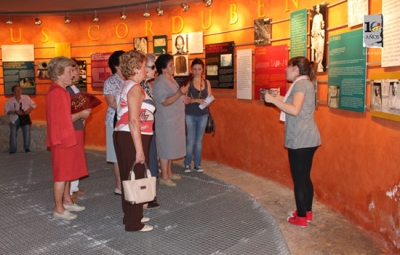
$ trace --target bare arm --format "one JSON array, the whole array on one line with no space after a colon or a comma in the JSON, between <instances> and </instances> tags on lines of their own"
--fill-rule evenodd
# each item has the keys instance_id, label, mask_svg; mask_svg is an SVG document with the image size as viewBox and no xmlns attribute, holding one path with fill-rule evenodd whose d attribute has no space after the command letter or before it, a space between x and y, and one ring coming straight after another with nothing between
<instances>
[{"instance_id":1,"label":"bare arm","mask_svg":"<svg viewBox=\"0 0 400 255\"><path fill-rule=\"evenodd\" d=\"M73 122L79 119L85 119L89 117L91 113L91 109L88 109L84 110L74 114L71 114L72 118L72 122Z\"/></svg>"},{"instance_id":2,"label":"bare arm","mask_svg":"<svg viewBox=\"0 0 400 255\"><path fill-rule=\"evenodd\" d=\"M171 96L166 98L162 104L165 106L168 106L172 104L181 97L181 96L186 94L188 88L186 87L188 86L182 86Z\"/></svg>"},{"instance_id":3,"label":"bare arm","mask_svg":"<svg viewBox=\"0 0 400 255\"><path fill-rule=\"evenodd\" d=\"M114 95L110 94L106 94L108 95L105 95L107 104L108 106L115 110L117 109L117 105Z\"/></svg>"},{"instance_id":4,"label":"bare arm","mask_svg":"<svg viewBox=\"0 0 400 255\"><path fill-rule=\"evenodd\" d=\"M143 101L143 94L140 86L133 86L129 92L127 96L128 106L128 113L129 127L132 139L133 140L136 152L136 158L135 163L145 163L145 157L141 138L141 134L140 119L139 119L142 101Z\"/></svg>"},{"instance_id":5,"label":"bare arm","mask_svg":"<svg viewBox=\"0 0 400 255\"><path fill-rule=\"evenodd\" d=\"M267 93L265 95L265 102L274 104L276 106L281 110L286 113L291 115L296 116L298 115L302 107L304 100L305 96L304 93L300 92L296 92L293 97L293 101L292 104L290 104L283 102L282 97L275 97Z\"/></svg>"}]
</instances>

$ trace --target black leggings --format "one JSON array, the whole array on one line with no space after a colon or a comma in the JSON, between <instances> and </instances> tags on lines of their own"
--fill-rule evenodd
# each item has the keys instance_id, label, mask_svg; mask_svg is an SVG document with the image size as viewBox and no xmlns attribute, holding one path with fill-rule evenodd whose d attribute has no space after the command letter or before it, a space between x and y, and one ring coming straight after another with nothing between
<instances>
[{"instance_id":1,"label":"black leggings","mask_svg":"<svg viewBox=\"0 0 400 255\"><path fill-rule=\"evenodd\" d=\"M306 211L312 211L312 206L314 191L312 182L310 176L312 165L313 158L314 154L318 147L309 147L311 148L288 149L288 153L291 172L294 184L294 192L297 210L297 215L300 217L306 217Z\"/></svg>"}]
</instances>

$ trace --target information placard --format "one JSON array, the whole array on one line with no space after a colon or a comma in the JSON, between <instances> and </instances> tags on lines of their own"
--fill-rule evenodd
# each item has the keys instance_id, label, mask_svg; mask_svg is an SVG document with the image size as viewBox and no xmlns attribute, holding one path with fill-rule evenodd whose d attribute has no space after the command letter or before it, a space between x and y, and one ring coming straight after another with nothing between
<instances>
[{"instance_id":1,"label":"information placard","mask_svg":"<svg viewBox=\"0 0 400 255\"><path fill-rule=\"evenodd\" d=\"M328 87L334 86L339 89L335 91L340 95L336 95L339 99L338 108L360 112L365 112L366 74L366 50L363 46L363 32L361 29L341 34L335 35L329 37Z\"/></svg>"}]
</instances>

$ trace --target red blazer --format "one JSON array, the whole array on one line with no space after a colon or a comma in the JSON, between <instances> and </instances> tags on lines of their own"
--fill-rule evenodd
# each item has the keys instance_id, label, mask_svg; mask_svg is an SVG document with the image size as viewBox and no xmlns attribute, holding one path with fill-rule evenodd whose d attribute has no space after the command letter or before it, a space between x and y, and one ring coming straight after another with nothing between
<instances>
[{"instance_id":1,"label":"red blazer","mask_svg":"<svg viewBox=\"0 0 400 255\"><path fill-rule=\"evenodd\" d=\"M51 86L47 94L46 101L46 109L47 131L46 145L50 147L56 146L60 146L62 148L68 148L77 144L75 132L72 121L71 110L71 100L69 92L61 86L53 81Z\"/></svg>"}]
</instances>

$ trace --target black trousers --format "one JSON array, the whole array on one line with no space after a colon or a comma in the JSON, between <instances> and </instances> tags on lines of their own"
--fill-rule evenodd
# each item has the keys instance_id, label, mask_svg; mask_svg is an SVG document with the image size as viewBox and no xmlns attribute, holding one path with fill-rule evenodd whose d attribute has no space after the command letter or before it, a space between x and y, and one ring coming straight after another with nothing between
<instances>
[{"instance_id":1,"label":"black trousers","mask_svg":"<svg viewBox=\"0 0 400 255\"><path fill-rule=\"evenodd\" d=\"M306 217L306 211L312 211L312 207L314 192L313 186L310 175L311 170L312 166L313 157L318 147L309 147L311 148L288 149L288 154L290 166L292 177L294 184L294 192L296 204L297 209L299 217Z\"/></svg>"},{"instance_id":2,"label":"black trousers","mask_svg":"<svg viewBox=\"0 0 400 255\"><path fill-rule=\"evenodd\" d=\"M117 158L121 180L121 181L128 180L131 169L136 159L136 152L132 138L130 132L120 131L115 131L113 135L114 142L114 146ZM125 225L125 231L137 231L142 229L144 226L144 224L140 222L143 217L143 204L131 204L125 201L124 194L124 190L122 185L122 207L124 214L123 222ZM142 135L142 144L145 156L145 160L147 165L149 164L149 151L152 135ZM139 179L144 178L145 174L145 168L144 164L136 164L134 170L135 175L135 179Z\"/></svg>"}]
</instances>

